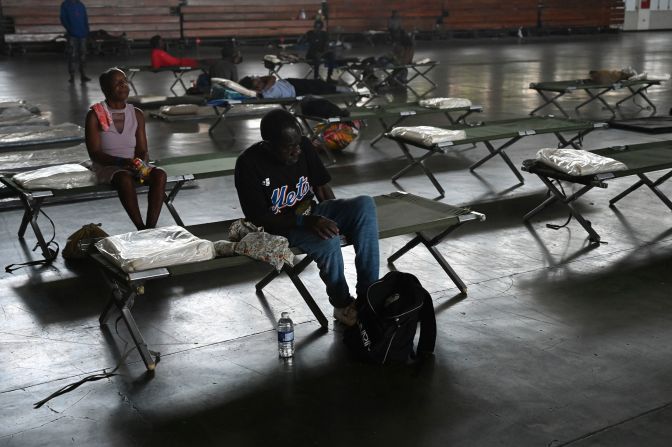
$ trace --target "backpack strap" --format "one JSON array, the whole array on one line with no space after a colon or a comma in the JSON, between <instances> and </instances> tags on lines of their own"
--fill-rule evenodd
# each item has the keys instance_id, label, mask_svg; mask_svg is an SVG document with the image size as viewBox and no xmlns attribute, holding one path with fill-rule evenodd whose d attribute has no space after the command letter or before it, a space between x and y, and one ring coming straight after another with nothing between
<instances>
[{"instance_id":1,"label":"backpack strap","mask_svg":"<svg viewBox=\"0 0 672 447\"><path fill-rule=\"evenodd\" d=\"M432 300L429 294L425 290L422 308L420 310L420 333L418 341L417 350L418 353L433 353L435 346L437 332L435 314Z\"/></svg>"}]
</instances>

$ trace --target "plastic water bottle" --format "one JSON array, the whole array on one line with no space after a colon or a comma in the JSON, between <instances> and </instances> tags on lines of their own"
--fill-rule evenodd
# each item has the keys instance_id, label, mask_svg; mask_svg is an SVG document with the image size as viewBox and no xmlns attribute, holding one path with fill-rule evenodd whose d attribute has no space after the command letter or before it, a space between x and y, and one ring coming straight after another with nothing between
<instances>
[{"instance_id":1,"label":"plastic water bottle","mask_svg":"<svg viewBox=\"0 0 672 447\"><path fill-rule=\"evenodd\" d=\"M294 352L294 330L293 323L289 316L289 312L282 312L277 328L278 336L278 349L280 358L288 358L293 356Z\"/></svg>"}]
</instances>

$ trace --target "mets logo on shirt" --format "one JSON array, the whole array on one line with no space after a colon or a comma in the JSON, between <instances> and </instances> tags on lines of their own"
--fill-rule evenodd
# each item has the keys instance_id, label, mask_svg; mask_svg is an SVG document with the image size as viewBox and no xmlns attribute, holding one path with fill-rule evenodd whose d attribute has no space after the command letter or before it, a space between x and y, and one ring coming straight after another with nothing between
<instances>
[{"instance_id":1,"label":"mets logo on shirt","mask_svg":"<svg viewBox=\"0 0 672 447\"><path fill-rule=\"evenodd\" d=\"M297 188L290 190L288 185L284 185L276 188L272 191L271 198L272 205L271 210L274 214L278 214L284 207L291 207L302 200L311 190L310 184L306 176L301 176L295 186Z\"/></svg>"}]
</instances>

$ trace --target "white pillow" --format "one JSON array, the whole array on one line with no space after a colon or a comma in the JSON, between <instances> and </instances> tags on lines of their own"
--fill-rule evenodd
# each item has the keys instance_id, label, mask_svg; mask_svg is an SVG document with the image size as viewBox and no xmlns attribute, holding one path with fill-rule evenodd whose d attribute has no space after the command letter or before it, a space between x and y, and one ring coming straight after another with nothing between
<instances>
[{"instance_id":1,"label":"white pillow","mask_svg":"<svg viewBox=\"0 0 672 447\"><path fill-rule=\"evenodd\" d=\"M78 164L62 164L17 174L12 178L16 183L24 188L33 190L46 189L68 189L80 187L96 185L96 177L94 173L88 169Z\"/></svg>"},{"instance_id":2,"label":"white pillow","mask_svg":"<svg viewBox=\"0 0 672 447\"><path fill-rule=\"evenodd\" d=\"M160 112L166 115L174 116L185 115L193 115L198 114L199 110L199 106L194 104L179 104L181 105L163 106L160 108Z\"/></svg>"},{"instance_id":3,"label":"white pillow","mask_svg":"<svg viewBox=\"0 0 672 447\"><path fill-rule=\"evenodd\" d=\"M570 175L577 176L591 175L601 173L619 171L628 169L626 165L622 162L587 151L574 149L558 148L544 148L537 151L537 160L546 165L552 167Z\"/></svg>"},{"instance_id":4,"label":"white pillow","mask_svg":"<svg viewBox=\"0 0 672 447\"><path fill-rule=\"evenodd\" d=\"M246 88L234 81L222 78L211 78L211 82L223 85L227 88L249 97L257 97L257 92Z\"/></svg>"},{"instance_id":5,"label":"white pillow","mask_svg":"<svg viewBox=\"0 0 672 447\"><path fill-rule=\"evenodd\" d=\"M472 104L470 100L465 98L452 98L439 97L435 98L424 99L419 101L419 105L426 108L447 109L470 107Z\"/></svg>"},{"instance_id":6,"label":"white pillow","mask_svg":"<svg viewBox=\"0 0 672 447\"><path fill-rule=\"evenodd\" d=\"M466 139L466 132L463 130L453 130L445 129L429 126L413 126L411 127L397 127L391 130L390 134L396 137L401 137L410 141L418 143L427 146Z\"/></svg>"}]
</instances>

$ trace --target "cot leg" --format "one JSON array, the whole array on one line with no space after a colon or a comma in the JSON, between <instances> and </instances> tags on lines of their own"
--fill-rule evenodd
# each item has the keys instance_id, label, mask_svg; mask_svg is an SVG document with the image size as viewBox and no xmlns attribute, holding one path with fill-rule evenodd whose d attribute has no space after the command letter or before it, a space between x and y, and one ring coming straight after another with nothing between
<instances>
[{"instance_id":1,"label":"cot leg","mask_svg":"<svg viewBox=\"0 0 672 447\"><path fill-rule=\"evenodd\" d=\"M390 264L394 262L410 250L418 245L423 242L422 237L418 235L412 239L401 248L394 253L388 257L387 262Z\"/></svg>"},{"instance_id":2,"label":"cot leg","mask_svg":"<svg viewBox=\"0 0 672 447\"><path fill-rule=\"evenodd\" d=\"M411 169L416 166L420 167L443 198L445 191L432 173L424 164L424 160L435 154L436 151L430 149L428 153L417 159L414 158L404 143L397 141L398 144L404 154L411 163L395 174L393 175L392 180L393 182L402 176Z\"/></svg>"},{"instance_id":3,"label":"cot leg","mask_svg":"<svg viewBox=\"0 0 672 447\"><path fill-rule=\"evenodd\" d=\"M448 275L455 285L457 286L461 293L466 294L467 292L467 286L461 279L435 246L431 246L426 243L425 244L430 252L442 268Z\"/></svg>"},{"instance_id":4,"label":"cot leg","mask_svg":"<svg viewBox=\"0 0 672 447\"><path fill-rule=\"evenodd\" d=\"M640 180L610 200L609 204L612 208L615 203L635 190L644 185L648 186L668 207L672 210L672 201L656 187L668 180L672 175L672 170L658 179L654 183L643 174L638 174Z\"/></svg>"},{"instance_id":5,"label":"cot leg","mask_svg":"<svg viewBox=\"0 0 672 447\"><path fill-rule=\"evenodd\" d=\"M470 166L470 171L473 171L487 161L497 155L500 155L504 161L510 169L518 179L521 184L523 184L524 180L522 176L508 156L503 150L516 142L522 137L518 136L513 138L496 149L492 145L488 140L483 142L486 147L490 153L480 160Z\"/></svg>"},{"instance_id":6,"label":"cot leg","mask_svg":"<svg viewBox=\"0 0 672 447\"><path fill-rule=\"evenodd\" d=\"M327 329L328 325L328 320L314 300L312 296L298 276L298 272L293 268L286 265L283 266L283 270L287 274L294 285L322 327Z\"/></svg>"},{"instance_id":7,"label":"cot leg","mask_svg":"<svg viewBox=\"0 0 672 447\"><path fill-rule=\"evenodd\" d=\"M539 213L559 200L560 199L551 193L551 196L544 200L542 203L526 214L524 216L522 220L526 222Z\"/></svg>"},{"instance_id":8,"label":"cot leg","mask_svg":"<svg viewBox=\"0 0 672 447\"><path fill-rule=\"evenodd\" d=\"M545 201L539 206L524 216L524 220L527 220L549 205L557 200L559 200L569 208L573 216L589 235L589 240L593 243L599 243L601 239L599 235L592 227L591 222L584 218L580 212L573 206L573 202L590 190L595 186L593 185L586 185L570 196L565 195L554 185L550 179L544 176L537 174L538 176L547 187L556 200L551 201L550 198Z\"/></svg>"},{"instance_id":9,"label":"cot leg","mask_svg":"<svg viewBox=\"0 0 672 447\"><path fill-rule=\"evenodd\" d=\"M56 255L55 251L50 250L37 221L38 219L42 203L44 199L43 197L35 197L29 198L26 194L20 193L19 197L24 206L24 215L21 222L18 233L19 239L23 239L27 228L27 225L30 224L35 236L43 256L47 260L51 260L55 259Z\"/></svg>"},{"instance_id":10,"label":"cot leg","mask_svg":"<svg viewBox=\"0 0 672 447\"><path fill-rule=\"evenodd\" d=\"M116 281L110 279L104 274L107 283L112 289L112 298L103 311L99 319L101 326L106 322L113 304L120 311L122 318L145 365L148 371L154 370L156 366L156 362L149 350L130 310L133 304L135 296L135 291L129 290L125 295Z\"/></svg>"},{"instance_id":11,"label":"cot leg","mask_svg":"<svg viewBox=\"0 0 672 447\"><path fill-rule=\"evenodd\" d=\"M129 71L127 74L127 80L135 95L137 96L138 94L137 90L133 82L133 79L136 73L135 71Z\"/></svg>"},{"instance_id":12,"label":"cot leg","mask_svg":"<svg viewBox=\"0 0 672 447\"><path fill-rule=\"evenodd\" d=\"M282 273L274 269L273 268L270 272L255 285L255 289L260 292L277 277ZM306 255L302 260L293 267L293 271L298 275L312 262L312 258Z\"/></svg>"},{"instance_id":13,"label":"cot leg","mask_svg":"<svg viewBox=\"0 0 672 447\"><path fill-rule=\"evenodd\" d=\"M401 123L405 118L405 116L400 116L402 117L397 118L394 123L388 125L383 118L379 118L379 122L383 130L382 132L377 135L371 140L370 144L373 145L377 142L382 138L383 138L384 134L388 132L394 127Z\"/></svg>"},{"instance_id":14,"label":"cot leg","mask_svg":"<svg viewBox=\"0 0 672 447\"><path fill-rule=\"evenodd\" d=\"M23 239L25 232L27 228L28 224L32 222L34 217L39 211L39 204L34 205L29 198L22 193L19 194L20 198L24 206L24 212L20 226L18 231L18 235L19 239Z\"/></svg>"},{"instance_id":15,"label":"cot leg","mask_svg":"<svg viewBox=\"0 0 672 447\"><path fill-rule=\"evenodd\" d=\"M610 86L609 88L604 89L597 94L595 94L589 89L585 90L590 97L590 98L582 103L575 107L575 111L595 100L597 100L602 103L606 110L609 110L613 117L615 117L615 110L601 97L605 94L613 90Z\"/></svg>"},{"instance_id":16,"label":"cot leg","mask_svg":"<svg viewBox=\"0 0 672 447\"><path fill-rule=\"evenodd\" d=\"M164 203L166 207L177 224L178 225L183 227L184 223L179 214L175 208L173 202L175 198L181 189L186 180L186 178L177 182L175 186L171 189L169 193L164 194Z\"/></svg>"},{"instance_id":17,"label":"cot leg","mask_svg":"<svg viewBox=\"0 0 672 447\"><path fill-rule=\"evenodd\" d=\"M539 95L544 99L544 103L530 112L529 115L534 115L538 111L542 109L551 104L553 104L566 118L570 117L568 113L561 107L557 101L557 99L564 95L567 92L561 92L552 97L547 96L544 92L538 89L535 89Z\"/></svg>"}]
</instances>

